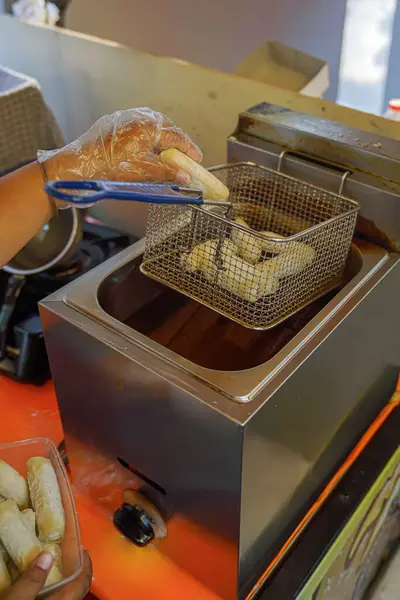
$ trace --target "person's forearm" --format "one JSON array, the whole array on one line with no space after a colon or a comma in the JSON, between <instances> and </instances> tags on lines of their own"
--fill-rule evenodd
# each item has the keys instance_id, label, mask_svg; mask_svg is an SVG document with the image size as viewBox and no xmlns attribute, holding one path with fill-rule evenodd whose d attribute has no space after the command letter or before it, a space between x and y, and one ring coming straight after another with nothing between
<instances>
[{"instance_id":1,"label":"person's forearm","mask_svg":"<svg viewBox=\"0 0 400 600\"><path fill-rule=\"evenodd\" d=\"M171 181L188 184L191 179L191 175L171 164L166 164L160 157L160 152L172 148L185 154L197 162L201 161L202 155L200 150L187 135L179 129L164 115L148 108L142 107L113 113L100 118L92 127L76 140L59 150L39 152L38 157L48 181L75 180L90 179L134 181ZM43 174L39 164L35 162L0 179L0 267L10 261L30 240L51 217L53 213L53 204L44 192Z\"/></svg>"},{"instance_id":2,"label":"person's forearm","mask_svg":"<svg viewBox=\"0 0 400 600\"><path fill-rule=\"evenodd\" d=\"M0 268L16 255L19 251L40 229L51 217L53 213L51 203L43 188L44 182L39 164L35 162L0 178Z\"/></svg>"},{"instance_id":3,"label":"person's forearm","mask_svg":"<svg viewBox=\"0 0 400 600\"><path fill-rule=\"evenodd\" d=\"M15 256L53 215L53 206L44 190L44 179L39 163L36 161L5 176L0 179L0 268ZM79 157L72 152L67 152L62 149L51 156L42 165L48 181L62 179L81 179L79 172L80 162L85 155L86 148L82 147Z\"/></svg>"}]
</instances>

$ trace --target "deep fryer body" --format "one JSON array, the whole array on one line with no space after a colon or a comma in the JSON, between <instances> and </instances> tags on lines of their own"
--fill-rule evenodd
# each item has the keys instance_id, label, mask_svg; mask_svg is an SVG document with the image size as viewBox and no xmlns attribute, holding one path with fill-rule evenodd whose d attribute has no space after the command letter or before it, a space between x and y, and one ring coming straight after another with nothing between
<instances>
[{"instance_id":1,"label":"deep fryer body","mask_svg":"<svg viewBox=\"0 0 400 600\"><path fill-rule=\"evenodd\" d=\"M44 301L41 310L49 356L72 466L75 445L85 444L115 459L121 458L166 492L162 499L173 519L180 515L199 530L197 536L186 536L182 518L175 521L180 534L159 542L159 548L227 600L240 597L259 573L264 559L288 528L304 512L310 501L391 395L399 369L400 337L393 330L397 317L397 298L400 291L400 264L397 255L392 255L346 303L332 308L329 319L314 322L314 333L302 346L247 403L235 402L171 362L159 347L156 353L140 334L120 335L115 326L115 319L104 314L98 303L98 285L126 262L130 262L144 250L140 241L118 257L99 267L79 280L80 289L75 282ZM217 577L208 569L210 555L221 568ZM87 299L78 307L68 300L74 297L74 292ZM181 552L182 538L188 550ZM205 539L208 549L204 556Z\"/></svg>"}]
</instances>

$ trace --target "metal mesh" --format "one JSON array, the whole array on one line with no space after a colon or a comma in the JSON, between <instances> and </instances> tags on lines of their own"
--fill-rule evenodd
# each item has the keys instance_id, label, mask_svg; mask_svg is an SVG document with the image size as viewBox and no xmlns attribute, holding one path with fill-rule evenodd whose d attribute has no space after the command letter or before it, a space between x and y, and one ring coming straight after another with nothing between
<instances>
[{"instance_id":1,"label":"metal mesh","mask_svg":"<svg viewBox=\"0 0 400 600\"><path fill-rule=\"evenodd\" d=\"M204 207L150 205L145 252L141 269L147 275L193 298L246 327L254 329L267 329L277 324L315 299L338 285L342 278L357 218L358 206L354 201L266 168L247 163L214 168L213 173L229 187L232 210L228 216L225 209ZM234 222L238 218L244 219L250 228ZM273 237L260 234L267 231L275 233Z\"/></svg>"}]
</instances>

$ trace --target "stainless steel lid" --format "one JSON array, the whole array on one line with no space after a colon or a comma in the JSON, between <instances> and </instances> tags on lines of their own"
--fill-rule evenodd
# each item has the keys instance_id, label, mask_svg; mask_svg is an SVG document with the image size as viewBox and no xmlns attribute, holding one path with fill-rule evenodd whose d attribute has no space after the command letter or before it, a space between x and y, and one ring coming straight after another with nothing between
<instances>
[{"instance_id":1,"label":"stainless steel lid","mask_svg":"<svg viewBox=\"0 0 400 600\"><path fill-rule=\"evenodd\" d=\"M375 177L385 179L399 186L398 190L400 193L400 141L354 128L306 114L293 111L267 103L263 103L240 114L237 132L244 133L277 144L284 150L296 152L315 159L336 165L344 170L369 174Z\"/></svg>"}]
</instances>

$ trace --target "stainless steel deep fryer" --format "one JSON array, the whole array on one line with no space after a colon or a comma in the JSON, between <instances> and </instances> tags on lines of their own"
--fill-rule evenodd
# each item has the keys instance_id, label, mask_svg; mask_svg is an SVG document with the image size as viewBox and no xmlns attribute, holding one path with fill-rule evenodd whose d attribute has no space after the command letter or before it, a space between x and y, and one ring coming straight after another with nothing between
<instances>
[{"instance_id":1,"label":"stainless steel deep fryer","mask_svg":"<svg viewBox=\"0 0 400 600\"><path fill-rule=\"evenodd\" d=\"M358 213L358 203L343 196L301 181L277 171L250 163L241 163L213 168L213 172L229 189L233 210L212 207L205 209L193 206L176 206L152 205L149 211L145 251L141 268L143 273L185 294L248 328L269 329L341 283Z\"/></svg>"},{"instance_id":2,"label":"stainless steel deep fryer","mask_svg":"<svg viewBox=\"0 0 400 600\"><path fill-rule=\"evenodd\" d=\"M64 429L67 453L77 486L91 484L79 478L80 458L99 454L117 465L129 465L138 476L137 486L166 517L168 535L156 542L157 552L187 571L225 600L243 600L332 476L392 394L399 372L398 300L400 289L400 154L399 142L269 105L261 105L240 115L237 129L228 141L228 163L250 161L276 170L280 162L290 176L337 195L342 183L344 194L359 201L360 213L341 285L266 332L245 328L181 293L144 275L139 268L144 258L145 243L143 239L43 301L41 311L48 352ZM100 471L89 493L99 498ZM155 550L152 546L142 549L150 561ZM125 577L129 567L126 560L117 576ZM265 221L267 227L278 228L279 224ZM283 149L291 152L280 161ZM309 213L293 214L307 219ZM190 216L196 209L190 209L183 216Z\"/></svg>"},{"instance_id":3,"label":"stainless steel deep fryer","mask_svg":"<svg viewBox=\"0 0 400 600\"><path fill-rule=\"evenodd\" d=\"M229 201L206 200L200 190L192 190L169 184L89 181L49 181L44 188L52 197L83 207L107 199L152 203L147 226L146 248L141 269L143 273L185 294L248 328L267 329L277 324L312 301L341 283L359 208L355 201L284 175L279 172L249 163L216 167L213 172L229 189Z\"/></svg>"}]
</instances>

